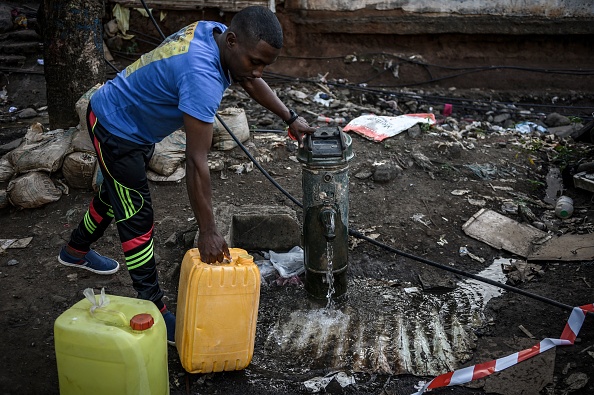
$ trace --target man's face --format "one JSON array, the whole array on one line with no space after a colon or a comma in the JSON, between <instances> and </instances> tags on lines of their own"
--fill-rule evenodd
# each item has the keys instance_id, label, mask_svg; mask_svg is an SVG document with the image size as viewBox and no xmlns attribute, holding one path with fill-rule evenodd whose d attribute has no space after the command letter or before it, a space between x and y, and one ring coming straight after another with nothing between
<instances>
[{"instance_id":1,"label":"man's face","mask_svg":"<svg viewBox=\"0 0 594 395\"><path fill-rule=\"evenodd\" d=\"M265 66L269 65L275 62L280 50L273 47L261 39L255 44L234 40L230 46L231 48L228 65L229 71L234 82L243 83L255 78L261 78Z\"/></svg>"}]
</instances>

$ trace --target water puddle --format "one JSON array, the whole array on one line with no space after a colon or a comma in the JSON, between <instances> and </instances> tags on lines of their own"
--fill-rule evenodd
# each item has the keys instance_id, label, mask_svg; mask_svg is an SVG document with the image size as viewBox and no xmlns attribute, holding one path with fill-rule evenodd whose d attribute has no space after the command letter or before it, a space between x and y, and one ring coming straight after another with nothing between
<instances>
[{"instance_id":1,"label":"water puddle","mask_svg":"<svg viewBox=\"0 0 594 395\"><path fill-rule=\"evenodd\" d=\"M398 287L391 287L380 281L354 278L349 280L348 301L332 308L308 307L301 303L298 308L284 306L276 317L276 322L268 328L265 334L265 352L274 357L275 368L283 370L304 371L315 369L339 369L390 374L435 375L457 368L471 357L476 339L473 331L485 324L484 308L488 301L502 294L502 289L471 279L460 281L452 292L441 294L429 294L413 289L404 290ZM501 269L501 261L496 261L478 275L497 281L504 282L505 276ZM328 302L330 306L332 294L329 289Z\"/></svg>"}]
</instances>

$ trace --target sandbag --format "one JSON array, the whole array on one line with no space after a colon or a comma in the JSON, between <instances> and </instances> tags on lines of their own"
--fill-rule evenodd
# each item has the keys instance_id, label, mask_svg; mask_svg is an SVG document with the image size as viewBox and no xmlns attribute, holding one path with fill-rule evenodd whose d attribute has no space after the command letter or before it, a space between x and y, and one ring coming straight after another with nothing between
<instances>
[{"instance_id":1,"label":"sandbag","mask_svg":"<svg viewBox=\"0 0 594 395\"><path fill-rule=\"evenodd\" d=\"M92 188L94 192L98 193L104 180L104 178L99 163L96 164L92 179Z\"/></svg>"},{"instance_id":2,"label":"sandbag","mask_svg":"<svg viewBox=\"0 0 594 395\"><path fill-rule=\"evenodd\" d=\"M177 130L155 145L155 149L152 157L149 163L149 169L162 176L170 176L179 168L185 159L186 135L183 131Z\"/></svg>"},{"instance_id":3,"label":"sandbag","mask_svg":"<svg viewBox=\"0 0 594 395\"><path fill-rule=\"evenodd\" d=\"M57 129L53 131L45 132L35 132L32 127L27 133L22 144L14 150L7 154L8 159L14 168L16 174L20 174L33 171L44 171L50 173L55 172L61 168L64 156L68 153L75 128L70 128L69 130Z\"/></svg>"},{"instance_id":4,"label":"sandbag","mask_svg":"<svg viewBox=\"0 0 594 395\"><path fill-rule=\"evenodd\" d=\"M86 152L90 153L95 154L95 150L90 137L87 131L87 128L83 129L78 129L74 131L71 146L71 152Z\"/></svg>"},{"instance_id":5,"label":"sandbag","mask_svg":"<svg viewBox=\"0 0 594 395\"><path fill-rule=\"evenodd\" d=\"M248 140L250 135L249 127L246 115L244 110L240 108L227 108L217 112L223 121L238 139L242 143ZM229 150L237 146L236 143L219 121L216 117L213 127L213 139L212 150Z\"/></svg>"},{"instance_id":6,"label":"sandbag","mask_svg":"<svg viewBox=\"0 0 594 395\"><path fill-rule=\"evenodd\" d=\"M0 158L0 182L5 182L10 180L14 174L14 169L7 157L6 154L4 157Z\"/></svg>"},{"instance_id":7,"label":"sandbag","mask_svg":"<svg viewBox=\"0 0 594 395\"><path fill-rule=\"evenodd\" d=\"M175 172L168 176L161 175L154 172L150 170L147 171L147 177L150 181L157 182L180 182L184 178L186 174L185 168L182 164Z\"/></svg>"},{"instance_id":8,"label":"sandbag","mask_svg":"<svg viewBox=\"0 0 594 395\"><path fill-rule=\"evenodd\" d=\"M21 208L36 208L55 201L59 200L62 194L61 190L57 188L47 174L40 172L30 172L11 181L7 188L8 199L12 205Z\"/></svg>"},{"instance_id":9,"label":"sandbag","mask_svg":"<svg viewBox=\"0 0 594 395\"><path fill-rule=\"evenodd\" d=\"M88 131L86 119L86 114L89 102L93 94L104 84L98 83L93 87L83 94L78 100L75 105L77 113L79 117L79 129L87 134Z\"/></svg>"},{"instance_id":10,"label":"sandbag","mask_svg":"<svg viewBox=\"0 0 594 395\"><path fill-rule=\"evenodd\" d=\"M5 189L0 189L0 209L5 208L9 206L9 202L7 193Z\"/></svg>"},{"instance_id":11,"label":"sandbag","mask_svg":"<svg viewBox=\"0 0 594 395\"><path fill-rule=\"evenodd\" d=\"M95 168L97 164L97 159L95 155L85 152L73 152L65 157L62 168L62 173L68 185L73 188L82 189L93 189L93 179L95 172Z\"/></svg>"}]
</instances>

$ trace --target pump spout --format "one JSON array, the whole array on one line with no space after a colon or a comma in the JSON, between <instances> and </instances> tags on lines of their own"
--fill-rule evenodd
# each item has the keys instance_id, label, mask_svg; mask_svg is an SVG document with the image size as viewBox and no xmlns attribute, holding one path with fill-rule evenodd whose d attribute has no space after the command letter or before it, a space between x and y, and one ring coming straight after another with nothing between
<instances>
[{"instance_id":1,"label":"pump spout","mask_svg":"<svg viewBox=\"0 0 594 395\"><path fill-rule=\"evenodd\" d=\"M323 208L320 212L319 216L324 228L324 236L327 241L331 241L335 239L336 235L335 230L335 219L337 214L335 210L331 208Z\"/></svg>"}]
</instances>

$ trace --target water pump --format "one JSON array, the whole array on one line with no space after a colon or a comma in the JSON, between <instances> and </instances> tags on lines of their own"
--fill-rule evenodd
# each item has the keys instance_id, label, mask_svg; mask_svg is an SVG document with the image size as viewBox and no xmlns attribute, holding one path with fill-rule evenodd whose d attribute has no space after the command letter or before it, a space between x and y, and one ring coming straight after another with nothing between
<instances>
[{"instance_id":1,"label":"water pump","mask_svg":"<svg viewBox=\"0 0 594 395\"><path fill-rule=\"evenodd\" d=\"M304 137L303 146L299 149L297 158L302 164L303 212L303 233L305 276L305 288L309 295L315 299L321 299L333 297L339 298L346 293L347 283L348 237L348 163L353 157L351 137L344 133L337 127L321 127L312 134Z\"/></svg>"}]
</instances>

